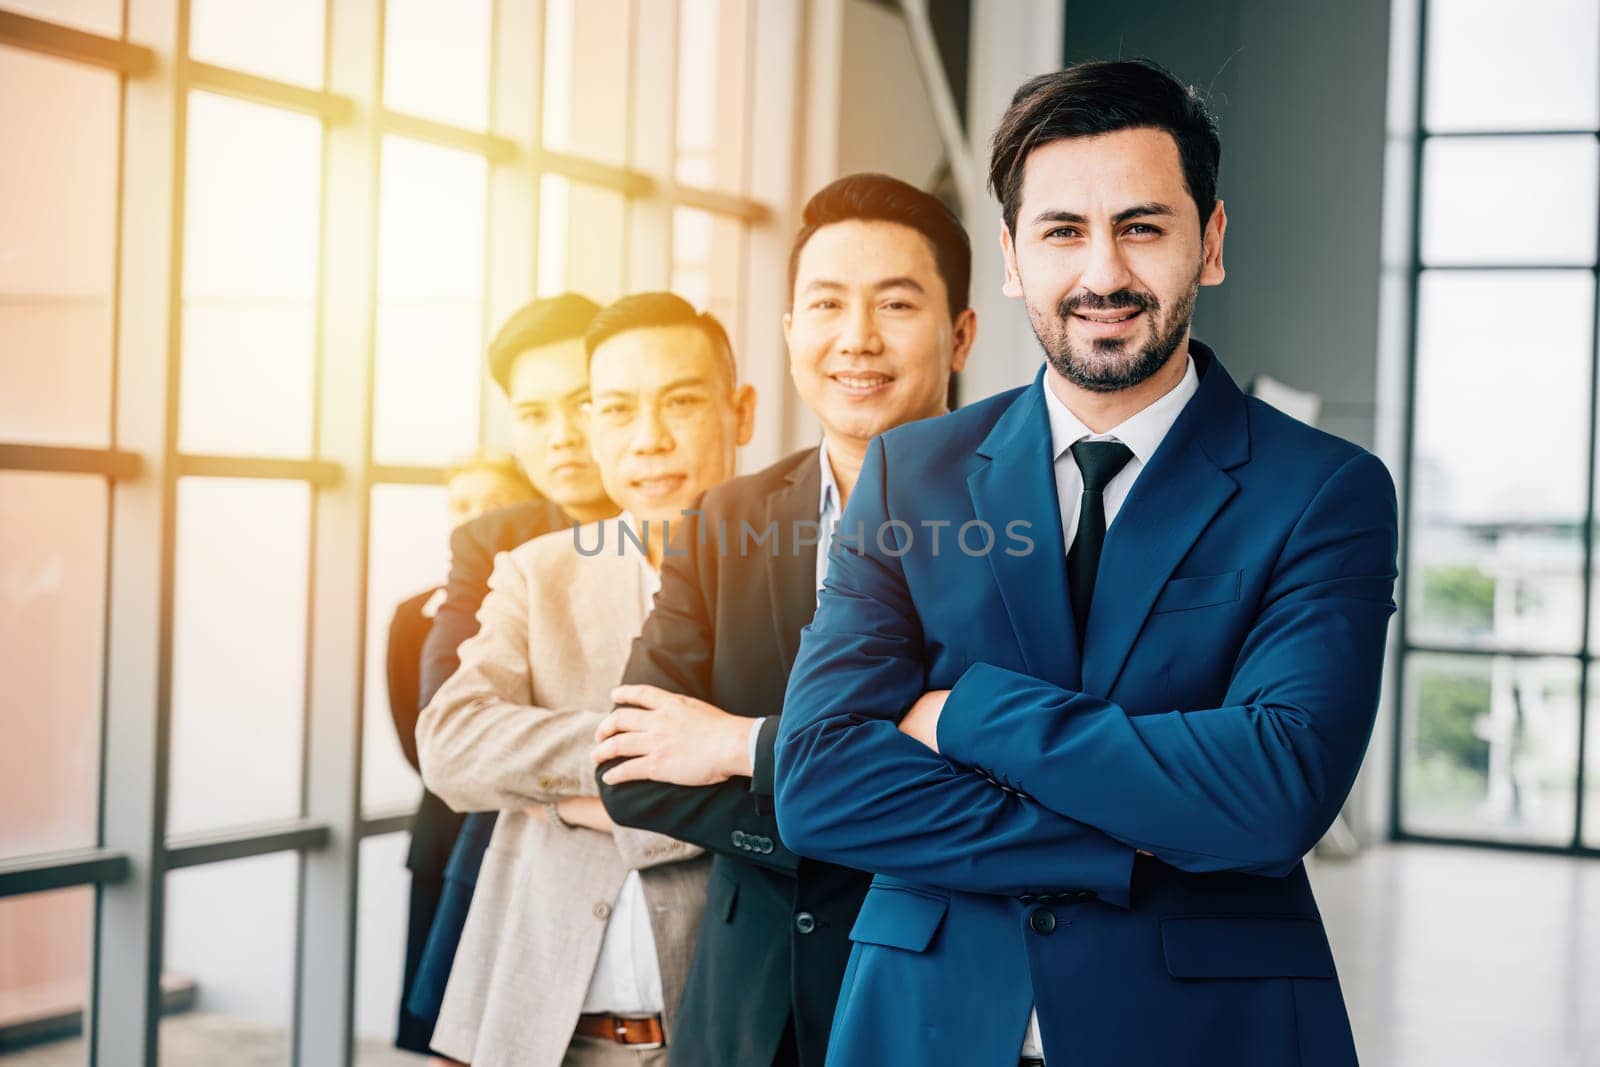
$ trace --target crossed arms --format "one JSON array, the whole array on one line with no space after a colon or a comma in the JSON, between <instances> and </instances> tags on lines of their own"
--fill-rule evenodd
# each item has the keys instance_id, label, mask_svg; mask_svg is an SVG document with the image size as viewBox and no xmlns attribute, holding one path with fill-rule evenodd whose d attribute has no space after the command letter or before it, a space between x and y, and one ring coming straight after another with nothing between
<instances>
[{"instance_id":1,"label":"crossed arms","mask_svg":"<svg viewBox=\"0 0 1600 1067\"><path fill-rule=\"evenodd\" d=\"M457 811L524 810L549 802L563 804L563 817L570 813L586 823L597 807L589 753L602 712L574 706L548 707L533 704L528 632L529 582L510 554L498 556L479 615L480 631L460 648L460 667L444 682L419 718L416 739L426 786ZM639 868L693 857L698 848L642 831L618 828L612 835L627 864ZM587 803L570 804L570 798L587 798Z\"/></svg>"},{"instance_id":2,"label":"crossed arms","mask_svg":"<svg viewBox=\"0 0 1600 1067\"><path fill-rule=\"evenodd\" d=\"M800 853L944 888L1009 894L1035 887L1082 887L1126 901L1126 868L1137 849L1180 869L1282 875L1293 869L1334 818L1355 776L1371 729L1393 587L1396 531L1393 487L1381 463L1362 452L1337 469L1307 505L1277 559L1259 613L1241 648L1222 706L1133 717L1114 703L985 664L971 666L950 692L936 723L937 750L898 729L904 713L924 695L923 630L898 560L866 539L860 550L834 551L829 584L792 674L777 746L777 808L784 839ZM873 442L846 518L872 529L889 520L882 440Z\"/></svg>"}]
</instances>

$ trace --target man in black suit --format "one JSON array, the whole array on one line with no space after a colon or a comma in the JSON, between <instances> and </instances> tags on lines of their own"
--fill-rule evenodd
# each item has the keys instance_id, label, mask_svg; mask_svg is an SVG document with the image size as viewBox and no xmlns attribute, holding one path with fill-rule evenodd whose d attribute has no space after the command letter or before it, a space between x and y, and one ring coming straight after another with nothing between
<instances>
[{"instance_id":1,"label":"man in black suit","mask_svg":"<svg viewBox=\"0 0 1600 1067\"><path fill-rule=\"evenodd\" d=\"M663 564L661 589L614 697L619 706L600 727L596 751L602 799L615 822L669 834L715 853L702 934L680 1010L678 1034L669 1051L673 1064L713 1067L823 1063L835 1003L850 945L847 937L871 876L858 871L800 858L783 845L773 813L773 749L786 681L825 570L828 546L873 436L896 425L946 412L951 374L963 368L976 332L975 313L967 306L971 249L961 224L936 198L890 177L863 173L838 180L809 201L790 259L791 310L784 318L793 381L824 427L823 443L711 490Z\"/></svg>"},{"instance_id":2,"label":"man in black suit","mask_svg":"<svg viewBox=\"0 0 1600 1067\"><path fill-rule=\"evenodd\" d=\"M600 307L580 295L568 293L532 302L511 315L488 349L488 371L512 404L515 456L542 500L492 511L455 528L451 536L451 565L444 596L421 650L417 713L459 665L457 647L478 631L477 610L485 598L495 555L545 533L613 515L617 510L602 488L583 429L581 408L588 398L587 356L582 336ZM420 929L424 940L403 985L398 1046L425 1053L494 817L492 813L464 818L425 791L415 820L407 865L414 879L444 879L444 892L425 923L411 916L413 935Z\"/></svg>"}]
</instances>

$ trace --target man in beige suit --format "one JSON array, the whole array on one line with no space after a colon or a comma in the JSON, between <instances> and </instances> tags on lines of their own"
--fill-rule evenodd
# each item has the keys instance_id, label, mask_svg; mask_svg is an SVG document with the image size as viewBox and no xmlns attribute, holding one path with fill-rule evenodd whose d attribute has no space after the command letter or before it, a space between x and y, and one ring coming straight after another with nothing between
<instances>
[{"instance_id":1,"label":"man in beige suit","mask_svg":"<svg viewBox=\"0 0 1600 1067\"><path fill-rule=\"evenodd\" d=\"M624 510L624 517L545 535L498 557L476 636L461 647L461 665L421 714L416 737L425 782L454 809L502 811L485 861L434 1036L434 1049L480 1067L662 1064L702 913L707 862L698 848L650 832L613 827L598 799L589 756L595 728L611 706L609 693L650 608L669 523L708 489L733 475L735 450L752 436L755 395L750 385L739 386L730 347L720 323L669 293L627 297L599 313L585 339L590 356L589 440L607 492Z\"/></svg>"}]
</instances>

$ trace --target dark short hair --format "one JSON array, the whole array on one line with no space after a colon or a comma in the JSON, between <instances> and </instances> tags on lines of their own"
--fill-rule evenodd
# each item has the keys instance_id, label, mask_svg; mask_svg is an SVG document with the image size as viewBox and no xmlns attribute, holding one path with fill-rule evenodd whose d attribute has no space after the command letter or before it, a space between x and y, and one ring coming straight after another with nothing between
<instances>
[{"instance_id":1,"label":"dark short hair","mask_svg":"<svg viewBox=\"0 0 1600 1067\"><path fill-rule=\"evenodd\" d=\"M731 342L721 322L710 311L698 312L687 300L669 291L652 291L623 297L598 312L584 335L586 351L591 359L597 348L608 339L634 329L680 326L690 326L702 332L711 343L731 386L739 382Z\"/></svg>"},{"instance_id":2,"label":"dark short hair","mask_svg":"<svg viewBox=\"0 0 1600 1067\"><path fill-rule=\"evenodd\" d=\"M489 374L505 393L509 396L511 369L517 357L530 349L582 337L601 307L577 293L566 292L554 297L539 299L525 305L510 316L489 345L487 357Z\"/></svg>"},{"instance_id":3,"label":"dark short hair","mask_svg":"<svg viewBox=\"0 0 1600 1067\"><path fill-rule=\"evenodd\" d=\"M1186 186L1195 204L1203 228L1214 210L1221 148L1215 122L1194 87L1184 85L1166 69L1146 58L1082 63L1028 80L1018 89L992 137L988 185L1001 204L1006 227L1015 232L1026 158L1034 149L1061 139L1100 135L1125 129L1150 128L1166 131L1176 142Z\"/></svg>"},{"instance_id":4,"label":"dark short hair","mask_svg":"<svg viewBox=\"0 0 1600 1067\"><path fill-rule=\"evenodd\" d=\"M971 251L968 235L958 218L936 197L896 178L877 173L859 173L843 177L820 189L805 205L800 228L792 243L789 264L789 289L792 299L801 251L818 230L826 226L851 220L891 222L919 232L930 244L937 269L946 286L949 309L952 318L969 306Z\"/></svg>"}]
</instances>

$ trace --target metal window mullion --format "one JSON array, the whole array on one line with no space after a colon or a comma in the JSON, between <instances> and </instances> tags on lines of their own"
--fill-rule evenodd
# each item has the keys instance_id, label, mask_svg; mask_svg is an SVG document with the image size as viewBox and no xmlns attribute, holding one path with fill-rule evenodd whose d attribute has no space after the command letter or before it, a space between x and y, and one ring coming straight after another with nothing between
<instances>
[{"instance_id":1,"label":"metal window mullion","mask_svg":"<svg viewBox=\"0 0 1600 1067\"><path fill-rule=\"evenodd\" d=\"M1403 432L1403 476L1400 497L1400 608L1396 622L1396 647L1401 650L1393 666L1395 706L1391 759L1389 837L1398 841L1405 832L1403 807L1406 724L1408 714L1405 681L1408 664L1410 595L1413 569L1413 539L1411 532L1414 510L1415 430L1417 409L1416 388L1420 318L1422 170L1425 139L1424 122L1426 104L1428 0L1417 0L1417 47L1416 88L1411 128L1412 146L1410 176L1410 241L1408 257L1407 331L1407 358L1405 378L1405 412Z\"/></svg>"},{"instance_id":2,"label":"metal window mullion","mask_svg":"<svg viewBox=\"0 0 1600 1067\"><path fill-rule=\"evenodd\" d=\"M321 258L317 433L319 461L338 464L348 476L318 494L314 525L304 802L307 822L328 827L328 846L302 853L292 1062L309 1067L349 1064L354 1042L356 907L358 890L366 568L378 212L380 122L330 125L325 139ZM375 114L381 97L383 17L381 0L337 0L328 17L327 85L330 92L356 100L358 114Z\"/></svg>"},{"instance_id":3,"label":"metal window mullion","mask_svg":"<svg viewBox=\"0 0 1600 1067\"><path fill-rule=\"evenodd\" d=\"M331 831L327 825L304 819L292 819L276 823L175 836L166 843L168 871L209 864L220 863L287 851L305 852L326 848L331 843Z\"/></svg>"},{"instance_id":4,"label":"metal window mullion","mask_svg":"<svg viewBox=\"0 0 1600 1067\"><path fill-rule=\"evenodd\" d=\"M0 899L18 895L48 892L66 888L116 883L125 880L131 871L128 858L124 853L98 848L90 848L63 852L15 858L0 861Z\"/></svg>"},{"instance_id":5,"label":"metal window mullion","mask_svg":"<svg viewBox=\"0 0 1600 1067\"><path fill-rule=\"evenodd\" d=\"M660 196L676 205L692 207L710 213L736 218L750 224L763 224L772 217L772 208L766 204L747 197L714 189L674 183L664 183L659 190Z\"/></svg>"},{"instance_id":6,"label":"metal window mullion","mask_svg":"<svg viewBox=\"0 0 1600 1067\"><path fill-rule=\"evenodd\" d=\"M678 3L643 3L636 0L630 6L628 53L630 57L626 118L629 167L649 177L650 188L640 190L627 200L623 282L624 291L658 290L671 287L674 242L672 202L661 194L663 181L670 182L675 170L678 54L679 50Z\"/></svg>"},{"instance_id":7,"label":"metal window mullion","mask_svg":"<svg viewBox=\"0 0 1600 1067\"><path fill-rule=\"evenodd\" d=\"M183 66L189 87L275 108L291 110L335 123L351 121L355 113L354 103L350 98L200 61L188 60Z\"/></svg>"},{"instance_id":8,"label":"metal window mullion","mask_svg":"<svg viewBox=\"0 0 1600 1067\"><path fill-rule=\"evenodd\" d=\"M369 484L442 485L446 480L447 468L439 467L405 465L373 464L368 469L367 479Z\"/></svg>"},{"instance_id":9,"label":"metal window mullion","mask_svg":"<svg viewBox=\"0 0 1600 1067\"><path fill-rule=\"evenodd\" d=\"M472 362L479 412L479 443L504 447L509 444L511 428L506 406L498 397L498 389L485 372L484 349L501 324L535 293L537 276L538 172L534 151L520 151L516 157L489 169L485 207L483 313L480 341ZM543 56L541 6L536 0L497 0L494 15L496 32L491 36L490 128L493 133L522 146L537 146Z\"/></svg>"},{"instance_id":10,"label":"metal window mullion","mask_svg":"<svg viewBox=\"0 0 1600 1067\"><path fill-rule=\"evenodd\" d=\"M484 156L494 163L509 162L521 154L521 148L513 141L490 132L474 130L413 115L384 109L380 111L380 125L384 132L448 148Z\"/></svg>"},{"instance_id":11,"label":"metal window mullion","mask_svg":"<svg viewBox=\"0 0 1600 1067\"><path fill-rule=\"evenodd\" d=\"M330 488L343 481L344 469L339 463L322 460L212 455L182 453L174 458L177 476L186 477L304 481L318 488Z\"/></svg>"},{"instance_id":12,"label":"metal window mullion","mask_svg":"<svg viewBox=\"0 0 1600 1067\"><path fill-rule=\"evenodd\" d=\"M123 881L101 886L97 894L94 984L89 1025L90 1064L153 1063L156 1055L164 902L166 789L170 728L174 499L173 458L176 452L177 376L186 101L169 63L150 76L126 81L124 91L118 257L117 384L114 400L116 445L144 456L146 476L113 486L107 623L103 795L101 842L107 850L127 855L132 875ZM187 33L187 5L180 0L130 0L127 32L165 56L181 54Z\"/></svg>"},{"instance_id":13,"label":"metal window mullion","mask_svg":"<svg viewBox=\"0 0 1600 1067\"><path fill-rule=\"evenodd\" d=\"M1502 658L1522 660L1533 659L1576 659L1587 663L1588 655L1581 647L1577 650L1540 650L1535 648L1456 645L1423 641L1410 641L1401 646L1406 654L1487 658Z\"/></svg>"},{"instance_id":14,"label":"metal window mullion","mask_svg":"<svg viewBox=\"0 0 1600 1067\"><path fill-rule=\"evenodd\" d=\"M564 177L577 182L611 189L630 197L645 197L655 195L661 184L652 176L637 169L546 148L540 148L534 151L535 163L540 171Z\"/></svg>"},{"instance_id":15,"label":"metal window mullion","mask_svg":"<svg viewBox=\"0 0 1600 1067\"><path fill-rule=\"evenodd\" d=\"M143 464L139 453L114 448L100 449L8 443L0 442L0 470L101 475L113 481L135 479L141 475Z\"/></svg>"},{"instance_id":16,"label":"metal window mullion","mask_svg":"<svg viewBox=\"0 0 1600 1067\"><path fill-rule=\"evenodd\" d=\"M781 324L789 303L787 267L789 244L797 225L799 145L801 54L796 45L806 30L803 4L791 1L753 5L746 122L746 191L755 200L771 206L766 218L745 230L743 350L740 363L747 380L755 384L762 408L750 446L746 469L755 469L789 451L795 432L798 398L791 386Z\"/></svg>"},{"instance_id":17,"label":"metal window mullion","mask_svg":"<svg viewBox=\"0 0 1600 1067\"><path fill-rule=\"evenodd\" d=\"M1590 649L1594 587L1594 550L1597 460L1596 451L1600 444L1600 410L1596 409L1600 401L1600 221L1597 221L1595 237L1596 249L1592 271L1591 372L1589 403L1590 430L1588 442L1586 496L1583 551L1583 604L1582 651L1584 656L1579 683L1572 850L1576 852L1583 850L1589 701ZM1600 186L1591 193L1600 203ZM1600 80L1596 80L1596 95L1600 98ZM1600 52L1600 39L1594 45Z\"/></svg>"},{"instance_id":18,"label":"metal window mullion","mask_svg":"<svg viewBox=\"0 0 1600 1067\"><path fill-rule=\"evenodd\" d=\"M1526 138L1537 138L1571 136L1593 136L1597 130L1582 128L1556 128L1552 129L1499 129L1463 130L1423 130L1423 136L1430 139Z\"/></svg>"},{"instance_id":19,"label":"metal window mullion","mask_svg":"<svg viewBox=\"0 0 1600 1067\"><path fill-rule=\"evenodd\" d=\"M1600 858L1600 848L1582 847L1575 849L1569 844L1554 844L1483 837L1415 832L1402 832L1393 839L1401 843L1475 848L1517 853L1545 855L1574 856L1581 858Z\"/></svg>"},{"instance_id":20,"label":"metal window mullion","mask_svg":"<svg viewBox=\"0 0 1600 1067\"><path fill-rule=\"evenodd\" d=\"M147 75L154 67L155 53L151 48L6 10L0 10L0 44L112 70L131 77Z\"/></svg>"}]
</instances>

